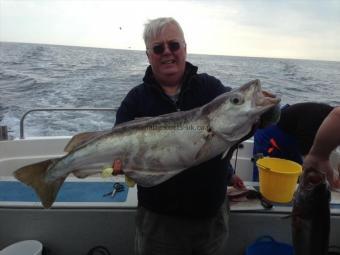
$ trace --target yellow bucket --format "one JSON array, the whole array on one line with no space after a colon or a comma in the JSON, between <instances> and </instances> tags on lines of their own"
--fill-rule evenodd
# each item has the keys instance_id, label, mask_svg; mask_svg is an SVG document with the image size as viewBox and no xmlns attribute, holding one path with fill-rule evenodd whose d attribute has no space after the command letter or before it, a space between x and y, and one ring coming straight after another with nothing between
<instances>
[{"instance_id":1,"label":"yellow bucket","mask_svg":"<svg viewBox=\"0 0 340 255\"><path fill-rule=\"evenodd\" d=\"M267 199L273 202L286 203L291 201L294 193L296 189L297 183L298 178L302 171L302 166L295 162L288 160L277 158L265 157L256 161L257 166L259 170L259 175L260 191L263 196Z\"/></svg>"}]
</instances>

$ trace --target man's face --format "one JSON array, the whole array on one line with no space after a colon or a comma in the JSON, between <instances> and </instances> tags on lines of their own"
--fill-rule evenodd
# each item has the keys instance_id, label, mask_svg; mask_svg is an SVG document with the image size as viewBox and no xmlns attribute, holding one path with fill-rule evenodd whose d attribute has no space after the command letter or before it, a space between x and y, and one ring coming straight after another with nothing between
<instances>
[{"instance_id":1,"label":"man's face","mask_svg":"<svg viewBox=\"0 0 340 255\"><path fill-rule=\"evenodd\" d=\"M186 54L186 46L183 37L177 27L173 24L169 24L163 28L160 34L159 34L149 42L147 53L148 59L153 71L153 73L157 81L161 83L171 83L171 81L177 81L182 79L184 72L185 68ZM178 85L177 83L172 85Z\"/></svg>"}]
</instances>

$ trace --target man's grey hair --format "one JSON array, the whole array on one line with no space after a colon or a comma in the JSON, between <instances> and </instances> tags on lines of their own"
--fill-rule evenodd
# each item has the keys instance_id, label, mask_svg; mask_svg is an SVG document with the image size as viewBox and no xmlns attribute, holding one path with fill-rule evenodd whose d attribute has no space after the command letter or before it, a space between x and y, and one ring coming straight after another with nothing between
<instances>
[{"instance_id":1,"label":"man's grey hair","mask_svg":"<svg viewBox=\"0 0 340 255\"><path fill-rule=\"evenodd\" d=\"M151 19L153 20L148 20L148 21L145 25L143 36L143 37L146 47L148 47L150 42L152 38L156 37L162 30L166 25L170 24L174 24L179 30L184 40L184 34L182 29L178 22L173 18L171 17L160 17L162 18Z\"/></svg>"}]
</instances>

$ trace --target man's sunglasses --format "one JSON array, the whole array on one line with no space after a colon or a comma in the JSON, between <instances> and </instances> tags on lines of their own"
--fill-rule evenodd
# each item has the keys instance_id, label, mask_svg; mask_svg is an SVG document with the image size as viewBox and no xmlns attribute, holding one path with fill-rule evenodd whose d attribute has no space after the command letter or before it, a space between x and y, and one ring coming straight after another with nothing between
<instances>
[{"instance_id":1,"label":"man's sunglasses","mask_svg":"<svg viewBox=\"0 0 340 255\"><path fill-rule=\"evenodd\" d=\"M153 46L152 45L152 50L154 54L159 55L161 55L165 50L165 44L163 43L159 44L157 44ZM171 52L175 52L181 48L181 43L179 42L173 41L171 42L167 42L167 45L169 49Z\"/></svg>"}]
</instances>

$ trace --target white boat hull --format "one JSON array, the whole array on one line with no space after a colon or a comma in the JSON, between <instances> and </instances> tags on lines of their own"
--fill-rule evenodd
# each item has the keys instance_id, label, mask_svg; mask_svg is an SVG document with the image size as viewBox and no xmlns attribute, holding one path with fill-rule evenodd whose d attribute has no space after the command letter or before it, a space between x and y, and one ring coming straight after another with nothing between
<instances>
[{"instance_id":1,"label":"white boat hull","mask_svg":"<svg viewBox=\"0 0 340 255\"><path fill-rule=\"evenodd\" d=\"M11 244L22 240L33 239L38 240L54 254L72 255L77 254L86 254L92 247L100 245L107 247L114 254L133 254L134 234L135 228L134 221L137 205L136 188L128 190L127 200L123 202L56 202L51 209L43 209L40 202L6 201L0 201L0 250ZM291 206L275 206L270 210L265 210L258 204L254 207L246 204L240 207L232 205L230 223L230 237L226 245L224 254L244 254L246 247L260 236L269 235L280 241L291 243L291 237L290 218L283 218L291 212ZM45 137L43 138L30 138L22 140L0 141L0 182L13 181L12 173L18 168L28 164L51 158L63 156L63 148L71 137ZM244 181L251 181L252 175L252 141L248 139L238 151L236 168L237 173ZM340 205L332 210L330 244L340 246ZM98 177L92 177L82 180L70 176L67 181L77 181L81 182L102 180Z\"/></svg>"}]
</instances>

